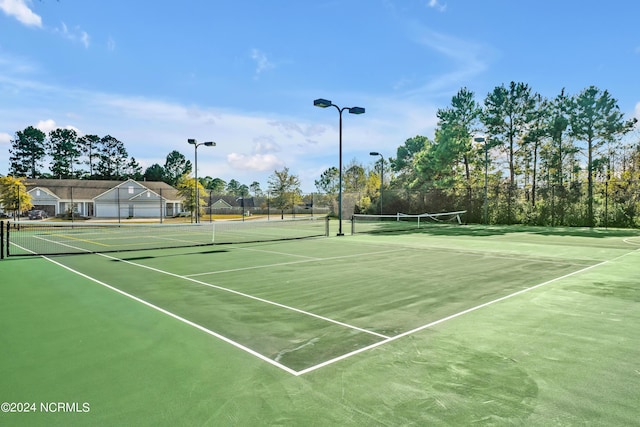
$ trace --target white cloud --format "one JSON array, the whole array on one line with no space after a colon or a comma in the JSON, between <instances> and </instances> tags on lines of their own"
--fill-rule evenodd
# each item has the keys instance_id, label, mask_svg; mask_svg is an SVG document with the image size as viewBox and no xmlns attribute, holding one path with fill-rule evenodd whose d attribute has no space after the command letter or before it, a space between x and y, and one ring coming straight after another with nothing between
<instances>
[{"instance_id":1,"label":"white cloud","mask_svg":"<svg viewBox=\"0 0 640 427\"><path fill-rule=\"evenodd\" d=\"M82 44L86 48L88 48L90 44L90 37L88 33L82 30L77 26L70 30L63 21L60 28L55 28L54 32L61 35L65 38L73 42L78 42Z\"/></svg>"},{"instance_id":2,"label":"white cloud","mask_svg":"<svg viewBox=\"0 0 640 427\"><path fill-rule=\"evenodd\" d=\"M42 27L42 21L41 17L33 12L26 3L25 0L0 0L0 8L6 15L15 17L20 22L28 26Z\"/></svg>"},{"instance_id":3,"label":"white cloud","mask_svg":"<svg viewBox=\"0 0 640 427\"><path fill-rule=\"evenodd\" d=\"M27 4L29 0L0 0L0 9L7 15L15 18L24 25L42 28L42 18L31 10ZM87 49L90 44L90 37L88 33L82 30L77 26L70 30L63 21L60 28L54 28L53 32L61 35L69 40L80 43Z\"/></svg>"},{"instance_id":4,"label":"white cloud","mask_svg":"<svg viewBox=\"0 0 640 427\"><path fill-rule=\"evenodd\" d=\"M227 157L227 161L233 168L241 170L247 170L263 172L273 171L283 166L284 162L272 154L254 154L249 156L236 153L230 153Z\"/></svg>"},{"instance_id":5,"label":"white cloud","mask_svg":"<svg viewBox=\"0 0 640 427\"><path fill-rule=\"evenodd\" d=\"M115 51L116 47L116 43L114 39L110 36L107 41L107 49L110 51Z\"/></svg>"},{"instance_id":6,"label":"white cloud","mask_svg":"<svg viewBox=\"0 0 640 427\"><path fill-rule=\"evenodd\" d=\"M638 102L635 107L635 113L634 117L638 119L640 122L640 102Z\"/></svg>"},{"instance_id":7,"label":"white cloud","mask_svg":"<svg viewBox=\"0 0 640 427\"><path fill-rule=\"evenodd\" d=\"M34 127L48 134L50 131L61 128L64 129L71 129L75 130L78 135L82 135L78 128L74 126L70 125L64 126L60 126L52 119L47 119L45 120L40 120Z\"/></svg>"},{"instance_id":8,"label":"white cloud","mask_svg":"<svg viewBox=\"0 0 640 427\"><path fill-rule=\"evenodd\" d=\"M236 169L248 171L268 172L280 168L285 165L284 161L274 154L282 151L282 149L272 136L261 136L254 138L254 144L252 148L252 153L249 155L233 152L227 155L227 161L230 166Z\"/></svg>"},{"instance_id":9,"label":"white cloud","mask_svg":"<svg viewBox=\"0 0 640 427\"><path fill-rule=\"evenodd\" d=\"M338 117L333 114L319 114L313 122L295 115L226 110L218 107L179 104L160 99L80 90L73 88L48 85L27 78L15 79L0 76L0 82L8 93L17 92L0 106L0 131L9 134L35 123L46 132L61 126L83 129L79 134L113 135L124 143L129 154L145 167L157 162L163 164L167 154L174 150L180 151L193 161L194 149L187 144L187 138L195 138L201 141L217 141L217 147L198 149L199 175L219 177L225 180L235 179L246 184L257 181L264 185L271 174L285 166L301 178L303 191L314 191L314 180L328 167L337 166L338 142ZM375 150L392 157L405 139L419 134L430 136L435 122L435 106L426 105L423 99L412 101L408 99L358 97L360 103L368 109L365 115L345 117L343 155L345 163L355 158L365 161L369 160L368 151ZM37 101L34 107L24 103L25 98ZM6 173L7 165L0 162L0 173Z\"/></svg>"},{"instance_id":10,"label":"white cloud","mask_svg":"<svg viewBox=\"0 0 640 427\"><path fill-rule=\"evenodd\" d=\"M256 154L263 154L279 152L281 151L281 147L274 141L272 137L258 137L254 139L255 143L252 151Z\"/></svg>"},{"instance_id":11,"label":"white cloud","mask_svg":"<svg viewBox=\"0 0 640 427\"><path fill-rule=\"evenodd\" d=\"M7 145L9 145L11 141L12 137L10 134L2 132L0 132L0 146Z\"/></svg>"},{"instance_id":12,"label":"white cloud","mask_svg":"<svg viewBox=\"0 0 640 427\"><path fill-rule=\"evenodd\" d=\"M446 4L442 4L438 1L440 0L429 0L428 5L428 7L433 8L441 12L444 12L446 9Z\"/></svg>"},{"instance_id":13,"label":"white cloud","mask_svg":"<svg viewBox=\"0 0 640 427\"><path fill-rule=\"evenodd\" d=\"M54 120L50 119L46 119L48 120L42 120L38 122L35 126L37 128L42 131L46 133L48 133L53 130L58 128Z\"/></svg>"},{"instance_id":14,"label":"white cloud","mask_svg":"<svg viewBox=\"0 0 640 427\"><path fill-rule=\"evenodd\" d=\"M85 48L88 48L89 46L90 39L88 33L82 31L80 37L80 39Z\"/></svg>"},{"instance_id":15,"label":"white cloud","mask_svg":"<svg viewBox=\"0 0 640 427\"><path fill-rule=\"evenodd\" d=\"M255 73L257 77L260 74L265 71L270 70L275 68L275 64L270 61L267 57L265 53L262 52L257 49L252 49L251 53L251 57L256 63L256 69Z\"/></svg>"},{"instance_id":16,"label":"white cloud","mask_svg":"<svg viewBox=\"0 0 640 427\"><path fill-rule=\"evenodd\" d=\"M3 72L0 76L0 80L10 80L10 75L24 75L33 73L38 71L38 66L30 59L14 55L6 52L0 51L0 67Z\"/></svg>"},{"instance_id":17,"label":"white cloud","mask_svg":"<svg viewBox=\"0 0 640 427\"><path fill-rule=\"evenodd\" d=\"M277 120L268 122L268 124L275 127L279 133L281 133L288 138L296 138L301 136L308 138L317 136L323 133L325 129L323 126L308 124L302 124L291 121Z\"/></svg>"},{"instance_id":18,"label":"white cloud","mask_svg":"<svg viewBox=\"0 0 640 427\"><path fill-rule=\"evenodd\" d=\"M429 83L413 91L417 95L426 92L447 92L473 81L473 78L487 69L489 61L495 56L495 52L487 46L471 41L457 38L444 33L439 33L423 27L414 27L415 37L417 42L439 53L451 62L451 70L431 79Z\"/></svg>"}]
</instances>

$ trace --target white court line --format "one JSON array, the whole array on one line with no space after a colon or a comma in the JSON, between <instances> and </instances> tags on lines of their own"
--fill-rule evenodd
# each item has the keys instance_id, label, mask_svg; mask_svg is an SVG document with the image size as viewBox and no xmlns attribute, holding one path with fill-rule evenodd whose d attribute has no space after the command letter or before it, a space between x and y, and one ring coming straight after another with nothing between
<instances>
[{"instance_id":1,"label":"white court line","mask_svg":"<svg viewBox=\"0 0 640 427\"><path fill-rule=\"evenodd\" d=\"M235 249L250 251L260 252L272 254L283 255L288 256L299 257L312 260L321 260L322 258L313 257L304 255L296 254L294 254L283 252L268 250L253 248L246 248L240 247Z\"/></svg>"},{"instance_id":2,"label":"white court line","mask_svg":"<svg viewBox=\"0 0 640 427\"><path fill-rule=\"evenodd\" d=\"M296 371L245 346L224 336L162 308L92 277L71 268L44 255L39 255L44 259L80 276L134 300L184 323L222 340L267 362L293 375L298 375ZM199 281L182 276L139 264L124 260L104 254L97 253L97 255L172 276L184 279L207 286L232 293L287 309L345 327L386 339L390 337L381 334L341 322L298 309L246 294L240 292ZM14 245L35 255L35 252L15 244Z\"/></svg>"},{"instance_id":3,"label":"white court line","mask_svg":"<svg viewBox=\"0 0 640 427\"><path fill-rule=\"evenodd\" d=\"M296 376L302 375L337 362L380 346L396 340L429 328L480 309L517 296L541 287L606 264L614 261L633 253L639 253L640 249L629 252L609 260L604 261L550 280L510 294L465 310L421 326L389 338L329 360L305 369L296 372Z\"/></svg>"},{"instance_id":4,"label":"white court line","mask_svg":"<svg viewBox=\"0 0 640 427\"><path fill-rule=\"evenodd\" d=\"M396 252L405 251L405 247L400 249L388 250L375 252L371 252L363 254L355 254L321 258L313 258L297 261L293 261L278 263L253 266L222 270L210 271L211 272L196 273L183 276L183 277L188 278L207 275L211 275L225 273L242 271L274 267L288 265L322 261L342 259L364 256ZM282 253L278 254L296 256L290 254Z\"/></svg>"},{"instance_id":5,"label":"white court line","mask_svg":"<svg viewBox=\"0 0 640 427\"><path fill-rule=\"evenodd\" d=\"M228 338L222 335L212 331L194 322L188 320L171 312L108 284L71 268L44 255L39 255L44 259L86 279L96 283L113 291L173 318L197 329L217 338L262 360L287 372L293 375L297 375L296 371L239 343ZM32 251L17 245L16 246L26 251L37 255Z\"/></svg>"},{"instance_id":6,"label":"white court line","mask_svg":"<svg viewBox=\"0 0 640 427\"><path fill-rule=\"evenodd\" d=\"M75 237L62 234L58 234L57 236L76 242L83 242L90 245L107 247L106 251L110 250L113 245L109 243L102 243L94 240L80 239ZM99 252L100 249L89 249L81 248L59 241L49 239L36 235L33 238L69 248L92 253ZM153 239L166 240L190 244L196 244L199 242L166 238L159 236L145 236ZM126 239L130 240L130 236L124 236L120 237L102 238L102 242ZM141 250L145 250L143 246L141 249L139 241L138 243L119 244L118 247L127 247L137 246Z\"/></svg>"},{"instance_id":7,"label":"white court line","mask_svg":"<svg viewBox=\"0 0 640 427\"><path fill-rule=\"evenodd\" d=\"M101 253L95 253L97 255L114 260L154 271L159 273L186 280L205 286L235 294L241 296L261 302L272 305L292 311L345 327L382 338L388 338L388 336L372 331L332 319L320 315L296 308L258 297L227 288L197 280L190 277L165 271L152 267L143 265ZM76 249L88 252L91 251L81 248L74 247L70 245L64 245ZM307 262L316 260L305 260L297 262ZM24 248L20 248L29 252L33 252Z\"/></svg>"},{"instance_id":8,"label":"white court line","mask_svg":"<svg viewBox=\"0 0 640 427\"><path fill-rule=\"evenodd\" d=\"M266 268L289 265L299 264L319 261L320 259L307 259L305 260L301 260L270 264L230 269L222 270L211 271L207 272L184 275L183 277L188 278L210 275L250 270Z\"/></svg>"},{"instance_id":9,"label":"white court line","mask_svg":"<svg viewBox=\"0 0 640 427\"><path fill-rule=\"evenodd\" d=\"M90 253L95 253L99 252L99 249L89 249L81 248L59 241L52 240L38 235L32 237L33 238L51 243L65 247ZM105 252L110 250L107 248L114 246L107 243L101 243L96 241L74 238L64 235L56 235L61 236L69 240L80 241L96 246L106 246ZM166 240L190 244L198 244L198 242L166 238L159 236L152 236L152 239ZM138 246L137 250L144 250L147 248L140 247L140 243L132 243L128 244L120 244L119 247L132 246ZM104 238L103 241L112 240L117 240L114 238ZM125 238L130 239L129 237L123 236L116 239L122 239ZM21 248L30 252L28 249Z\"/></svg>"},{"instance_id":10,"label":"white court line","mask_svg":"<svg viewBox=\"0 0 640 427\"><path fill-rule=\"evenodd\" d=\"M441 252L447 252L456 254L472 256L484 258L488 258L507 259L519 261L545 263L575 266L581 266L590 265L584 263L593 262L593 260L585 259L579 259L574 262L543 259L533 258L524 256L504 255L499 253L493 254L479 250L471 250L455 249L444 247L434 246L430 246L422 244L408 244L404 243L399 246L405 249L418 250ZM361 241L357 244L366 244L372 246L379 246L379 244L371 242L363 242ZM348 243L354 243L352 240Z\"/></svg>"},{"instance_id":11,"label":"white court line","mask_svg":"<svg viewBox=\"0 0 640 427\"><path fill-rule=\"evenodd\" d=\"M282 308L332 323L365 333L383 338L388 338L387 336L362 328L332 319L306 311L265 299L231 289L204 282L188 277L169 272L152 267L117 258L106 254L102 254L98 253L97 255L142 268L195 283L237 295Z\"/></svg>"},{"instance_id":12,"label":"white court line","mask_svg":"<svg viewBox=\"0 0 640 427\"><path fill-rule=\"evenodd\" d=\"M465 310L421 326L392 337L386 337L366 330L362 331L386 338L384 340L348 353L302 370L296 371L230 339L207 329L202 326L181 317L107 284L70 268L45 256L43 258L72 272L117 292L163 313L224 341L261 359L295 376L300 376L388 343L472 312L528 292L563 279L601 266L631 254L640 252L640 248L609 260L604 261L527 288ZM116 258L103 254L98 255L181 278L193 281L197 283L242 295L244 294L177 275ZM247 297L260 300L259 298L246 295ZM21 247L28 252L33 252Z\"/></svg>"},{"instance_id":13,"label":"white court line","mask_svg":"<svg viewBox=\"0 0 640 427\"><path fill-rule=\"evenodd\" d=\"M35 239L43 240L44 241L62 246L77 250L80 250L86 252L91 252L90 250L82 248L80 248L65 243L52 240L39 236L34 236ZM19 247L24 250L35 254L36 253L28 249L22 247L12 242L15 246Z\"/></svg>"},{"instance_id":14,"label":"white court line","mask_svg":"<svg viewBox=\"0 0 640 427\"><path fill-rule=\"evenodd\" d=\"M291 374L297 375L296 371L278 362L255 351L245 346L222 335L186 319L171 312L128 293L106 283L84 274L47 257L43 256L43 258L70 271L78 275L136 301L173 318L195 328L236 347Z\"/></svg>"},{"instance_id":15,"label":"white court line","mask_svg":"<svg viewBox=\"0 0 640 427\"><path fill-rule=\"evenodd\" d=\"M640 246L640 236L633 236L635 237L630 237L623 239L623 242L634 246ZM638 241L636 241L633 240L638 239Z\"/></svg>"}]
</instances>

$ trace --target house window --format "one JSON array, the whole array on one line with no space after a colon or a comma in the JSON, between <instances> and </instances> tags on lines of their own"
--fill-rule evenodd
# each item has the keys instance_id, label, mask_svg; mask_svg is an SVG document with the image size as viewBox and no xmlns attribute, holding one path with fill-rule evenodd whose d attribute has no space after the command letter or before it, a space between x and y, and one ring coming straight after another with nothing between
<instances>
[{"instance_id":1,"label":"house window","mask_svg":"<svg viewBox=\"0 0 640 427\"><path fill-rule=\"evenodd\" d=\"M134 194L134 187L132 186L128 186L128 193L130 194Z\"/></svg>"},{"instance_id":2,"label":"house window","mask_svg":"<svg viewBox=\"0 0 640 427\"><path fill-rule=\"evenodd\" d=\"M146 193L148 198L152 197L151 196L151 193L149 192Z\"/></svg>"},{"instance_id":3,"label":"house window","mask_svg":"<svg viewBox=\"0 0 640 427\"><path fill-rule=\"evenodd\" d=\"M36 192L36 196L40 196L41 194L39 189L37 189Z\"/></svg>"}]
</instances>

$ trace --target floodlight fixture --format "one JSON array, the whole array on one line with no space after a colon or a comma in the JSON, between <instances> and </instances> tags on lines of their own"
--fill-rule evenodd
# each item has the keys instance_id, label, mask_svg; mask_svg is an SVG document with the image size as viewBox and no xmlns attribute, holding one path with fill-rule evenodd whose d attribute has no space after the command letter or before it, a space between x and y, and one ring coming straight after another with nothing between
<instances>
[{"instance_id":1,"label":"floodlight fixture","mask_svg":"<svg viewBox=\"0 0 640 427\"><path fill-rule=\"evenodd\" d=\"M321 108L325 108L329 107L333 105L331 101L329 100L323 99L322 98L314 100L314 106L320 107Z\"/></svg>"},{"instance_id":2,"label":"floodlight fixture","mask_svg":"<svg viewBox=\"0 0 640 427\"><path fill-rule=\"evenodd\" d=\"M212 146L216 146L216 143L212 141L202 142L204 143L198 143L196 139L192 138L187 139L188 144L194 145L195 175L195 179L194 183L195 191L194 190L195 196L195 211L196 209L195 218L195 222L198 223L199 221L199 197L198 174L198 164L197 151L198 147L202 145L210 147Z\"/></svg>"},{"instance_id":3,"label":"floodlight fixture","mask_svg":"<svg viewBox=\"0 0 640 427\"><path fill-rule=\"evenodd\" d=\"M338 110L339 114L339 198L338 205L339 229L338 236L343 236L342 227L342 179L343 181L342 170L342 114L344 110L348 110L352 114L365 114L365 109L361 107L340 107L332 103L330 100L320 98L314 100L314 106L322 108L325 108L333 106Z\"/></svg>"}]
</instances>

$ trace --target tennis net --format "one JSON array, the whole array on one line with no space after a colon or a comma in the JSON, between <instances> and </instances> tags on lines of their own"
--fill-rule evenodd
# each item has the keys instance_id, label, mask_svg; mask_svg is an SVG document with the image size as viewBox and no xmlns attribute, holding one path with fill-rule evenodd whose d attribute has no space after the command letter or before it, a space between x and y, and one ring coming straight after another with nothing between
<instances>
[{"instance_id":1,"label":"tennis net","mask_svg":"<svg viewBox=\"0 0 640 427\"><path fill-rule=\"evenodd\" d=\"M454 211L456 212L412 214L408 214L398 213L394 215L390 214L384 215L354 214L352 217L352 234L363 233L377 233L402 231L419 229L433 223L451 223L462 224L461 216L467 211Z\"/></svg>"},{"instance_id":2,"label":"tennis net","mask_svg":"<svg viewBox=\"0 0 640 427\"><path fill-rule=\"evenodd\" d=\"M52 255L91 253L101 253L202 246L222 244L258 242L297 239L328 236L328 219L324 217L311 217L296 219L237 221L216 221L209 223L187 224L129 224L95 223L17 222L10 222L5 228L5 247L7 256Z\"/></svg>"}]
</instances>

